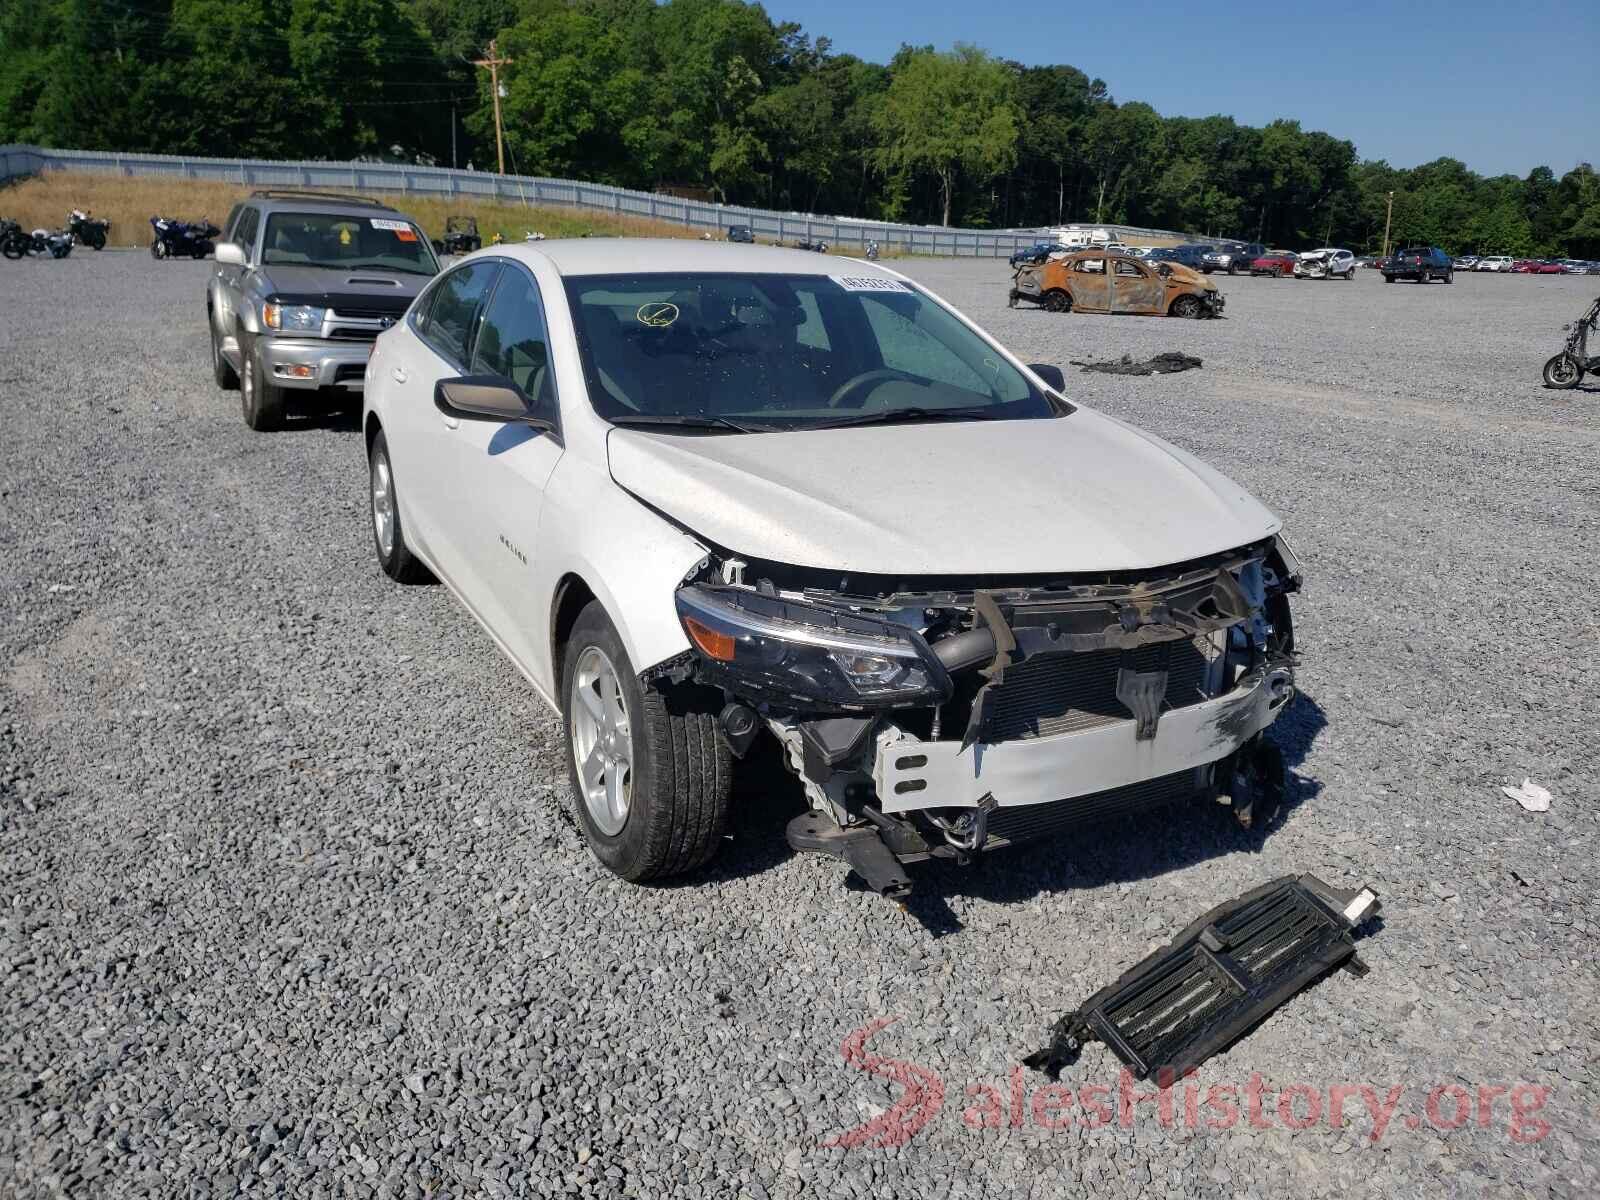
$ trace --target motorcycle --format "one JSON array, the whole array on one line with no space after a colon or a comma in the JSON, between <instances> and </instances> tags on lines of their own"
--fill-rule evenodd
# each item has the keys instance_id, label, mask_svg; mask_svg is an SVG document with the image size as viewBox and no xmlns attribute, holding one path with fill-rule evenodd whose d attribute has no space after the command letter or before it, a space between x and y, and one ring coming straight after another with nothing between
<instances>
[{"instance_id":1,"label":"motorcycle","mask_svg":"<svg viewBox=\"0 0 1600 1200\"><path fill-rule=\"evenodd\" d=\"M86 211L73 209L69 215L68 230L77 242L88 246L97 251L103 250L107 243L111 222L107 219L91 217Z\"/></svg>"},{"instance_id":2,"label":"motorcycle","mask_svg":"<svg viewBox=\"0 0 1600 1200\"><path fill-rule=\"evenodd\" d=\"M47 255L57 259L65 258L71 251L73 243L72 235L65 230L49 231L41 228L26 232L14 221L0 222L0 252L7 258L17 260L29 255Z\"/></svg>"},{"instance_id":3,"label":"motorcycle","mask_svg":"<svg viewBox=\"0 0 1600 1200\"><path fill-rule=\"evenodd\" d=\"M150 222L155 233L150 248L151 256L157 259L180 257L203 259L215 250L214 239L220 235L220 229L203 218L195 222L186 222L153 216Z\"/></svg>"},{"instance_id":4,"label":"motorcycle","mask_svg":"<svg viewBox=\"0 0 1600 1200\"><path fill-rule=\"evenodd\" d=\"M869 241L866 248L866 258L870 261L877 261L879 257L879 249L878 244L874 241Z\"/></svg>"},{"instance_id":5,"label":"motorcycle","mask_svg":"<svg viewBox=\"0 0 1600 1200\"><path fill-rule=\"evenodd\" d=\"M1576 387L1587 373L1600 371L1600 355L1590 356L1587 347L1588 334L1600 324L1600 298L1597 298L1577 322L1564 327L1568 334L1564 350L1551 358L1544 364L1542 375L1545 387L1564 389Z\"/></svg>"}]
</instances>

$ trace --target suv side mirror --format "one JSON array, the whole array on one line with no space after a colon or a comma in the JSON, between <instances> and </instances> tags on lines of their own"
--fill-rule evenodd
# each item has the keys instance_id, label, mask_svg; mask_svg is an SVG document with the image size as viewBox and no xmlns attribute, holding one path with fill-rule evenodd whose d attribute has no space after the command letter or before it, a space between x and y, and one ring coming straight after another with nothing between
<instances>
[{"instance_id":1,"label":"suv side mirror","mask_svg":"<svg viewBox=\"0 0 1600 1200\"><path fill-rule=\"evenodd\" d=\"M502 376L487 375L442 379L435 384L434 403L441 413L454 419L518 423L553 433L556 427L552 416L539 413L534 402L515 384Z\"/></svg>"},{"instance_id":2,"label":"suv side mirror","mask_svg":"<svg viewBox=\"0 0 1600 1200\"><path fill-rule=\"evenodd\" d=\"M214 253L215 260L218 264L240 266L245 265L245 256L243 248L235 242L221 242L216 245Z\"/></svg>"},{"instance_id":3,"label":"suv side mirror","mask_svg":"<svg viewBox=\"0 0 1600 1200\"><path fill-rule=\"evenodd\" d=\"M1065 379L1063 371L1057 366L1046 364L1029 364L1029 369L1052 389L1058 392L1065 392Z\"/></svg>"}]
</instances>

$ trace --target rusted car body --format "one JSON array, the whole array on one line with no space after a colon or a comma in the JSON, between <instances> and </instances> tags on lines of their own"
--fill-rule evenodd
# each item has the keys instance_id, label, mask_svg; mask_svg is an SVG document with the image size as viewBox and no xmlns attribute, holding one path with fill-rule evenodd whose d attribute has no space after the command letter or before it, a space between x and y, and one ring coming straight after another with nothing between
<instances>
[{"instance_id":1,"label":"rusted car body","mask_svg":"<svg viewBox=\"0 0 1600 1200\"><path fill-rule=\"evenodd\" d=\"M1196 318L1221 315L1225 299L1202 273L1172 261L1146 262L1137 258L1095 250L1072 253L1037 264L1021 264L1015 272L1009 298L1012 308L1025 301L1055 312L1072 311L1174 316Z\"/></svg>"}]
</instances>

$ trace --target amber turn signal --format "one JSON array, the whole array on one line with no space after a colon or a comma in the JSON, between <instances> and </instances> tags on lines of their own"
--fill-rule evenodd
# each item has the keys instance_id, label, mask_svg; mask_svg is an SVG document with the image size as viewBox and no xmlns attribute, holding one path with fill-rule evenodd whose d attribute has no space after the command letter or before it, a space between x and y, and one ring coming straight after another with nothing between
<instances>
[{"instance_id":1,"label":"amber turn signal","mask_svg":"<svg viewBox=\"0 0 1600 1200\"><path fill-rule=\"evenodd\" d=\"M731 635L717 632L693 618L686 617L682 620L686 630L698 648L711 659L723 662L732 662L735 654L735 638Z\"/></svg>"}]
</instances>

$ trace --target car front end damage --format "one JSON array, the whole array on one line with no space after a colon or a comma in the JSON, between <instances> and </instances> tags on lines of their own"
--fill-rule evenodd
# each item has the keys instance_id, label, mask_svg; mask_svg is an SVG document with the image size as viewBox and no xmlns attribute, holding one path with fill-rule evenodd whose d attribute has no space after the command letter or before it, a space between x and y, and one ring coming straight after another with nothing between
<instances>
[{"instance_id":1,"label":"car front end damage","mask_svg":"<svg viewBox=\"0 0 1600 1200\"><path fill-rule=\"evenodd\" d=\"M1293 699L1295 658L1288 597L1300 587L1299 563L1279 536L1221 554L1150 571L983 580L848 577L722 555L709 555L676 591L676 611L693 650L648 672L646 683L695 682L723 692L722 730L735 754L743 755L763 726L776 736L789 766L803 782L810 810L791 821L788 840L798 849L827 852L849 863L875 891L898 896L911 888L903 865L931 858L967 859L976 853L1196 797L1228 800L1243 825L1269 817L1281 794L1282 761L1263 734Z\"/></svg>"}]
</instances>

